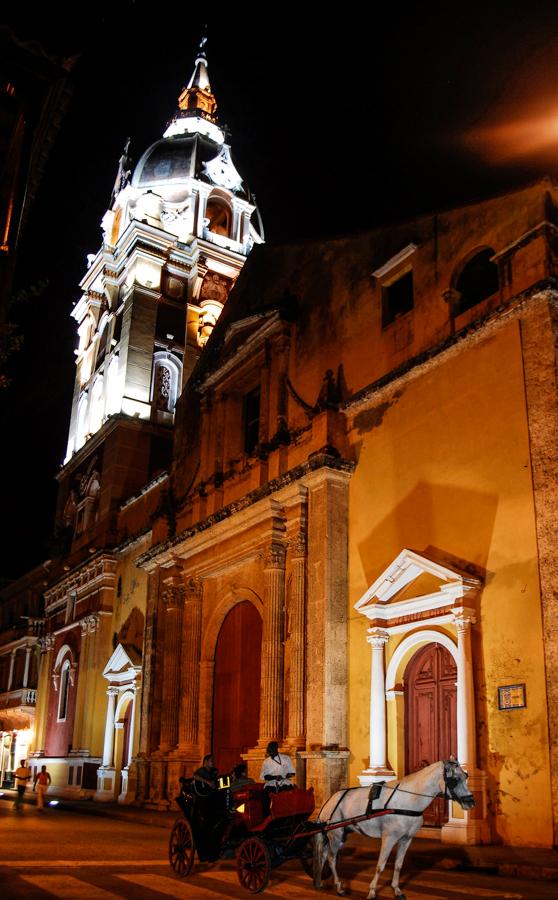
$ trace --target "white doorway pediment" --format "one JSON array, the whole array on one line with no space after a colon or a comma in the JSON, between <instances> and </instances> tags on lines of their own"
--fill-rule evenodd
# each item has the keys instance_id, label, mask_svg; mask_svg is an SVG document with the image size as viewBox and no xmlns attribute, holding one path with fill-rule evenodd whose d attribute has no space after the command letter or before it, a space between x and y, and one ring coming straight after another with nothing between
<instances>
[{"instance_id":1,"label":"white doorway pediment","mask_svg":"<svg viewBox=\"0 0 558 900\"><path fill-rule=\"evenodd\" d=\"M118 644L103 670L103 676L110 682L116 685L133 684L141 672L142 662L140 653L133 647L129 645Z\"/></svg>"},{"instance_id":2,"label":"white doorway pediment","mask_svg":"<svg viewBox=\"0 0 558 900\"><path fill-rule=\"evenodd\" d=\"M431 611L452 605L459 606L463 604L464 598L470 600L482 585L481 579L453 565L435 560L427 555L405 548L381 574L357 602L353 608L371 620L384 620Z\"/></svg>"}]
</instances>

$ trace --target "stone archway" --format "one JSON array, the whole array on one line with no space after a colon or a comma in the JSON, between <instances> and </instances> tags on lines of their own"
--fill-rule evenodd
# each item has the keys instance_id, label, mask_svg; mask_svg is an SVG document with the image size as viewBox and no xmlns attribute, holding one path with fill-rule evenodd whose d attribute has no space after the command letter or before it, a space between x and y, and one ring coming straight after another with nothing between
<instances>
[{"instance_id":1,"label":"stone archway","mask_svg":"<svg viewBox=\"0 0 558 900\"><path fill-rule=\"evenodd\" d=\"M223 621L216 643L213 694L212 744L215 763L221 771L227 771L238 762L243 754L257 743L259 734L262 619L254 605L248 601L241 601L230 610Z\"/></svg>"}]
</instances>

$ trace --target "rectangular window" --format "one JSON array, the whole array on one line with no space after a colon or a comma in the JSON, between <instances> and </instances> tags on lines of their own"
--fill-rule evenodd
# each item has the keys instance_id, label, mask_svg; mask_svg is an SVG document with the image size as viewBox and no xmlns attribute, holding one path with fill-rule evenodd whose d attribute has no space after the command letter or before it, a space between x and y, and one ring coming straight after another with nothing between
<instances>
[{"instance_id":1,"label":"rectangular window","mask_svg":"<svg viewBox=\"0 0 558 900\"><path fill-rule=\"evenodd\" d=\"M259 441L260 400L260 387L253 390L244 397L244 452L251 456Z\"/></svg>"},{"instance_id":2,"label":"rectangular window","mask_svg":"<svg viewBox=\"0 0 558 900\"><path fill-rule=\"evenodd\" d=\"M382 293L382 327L384 328L391 324L397 318L412 310L414 305L413 282L413 274L411 269L389 284L383 286Z\"/></svg>"}]
</instances>

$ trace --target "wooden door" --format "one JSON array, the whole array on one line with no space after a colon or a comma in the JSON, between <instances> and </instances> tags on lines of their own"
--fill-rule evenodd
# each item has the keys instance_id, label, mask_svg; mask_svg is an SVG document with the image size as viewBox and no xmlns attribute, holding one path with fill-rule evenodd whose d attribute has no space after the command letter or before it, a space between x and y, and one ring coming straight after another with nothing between
<instances>
[{"instance_id":1,"label":"wooden door","mask_svg":"<svg viewBox=\"0 0 558 900\"><path fill-rule=\"evenodd\" d=\"M406 746L406 773L412 773L452 754L457 757L456 687L457 669L451 654L439 644L431 643L420 650L412 657L405 674L405 724ZM437 799L424 814L425 825L439 826L448 819L448 805L443 799Z\"/></svg>"},{"instance_id":2,"label":"wooden door","mask_svg":"<svg viewBox=\"0 0 558 900\"><path fill-rule=\"evenodd\" d=\"M259 736L262 619L252 603L245 601L236 605L227 615L219 633L215 655L213 711L213 740L212 745L215 764L222 773L228 771L241 760L240 754L256 744Z\"/></svg>"}]
</instances>

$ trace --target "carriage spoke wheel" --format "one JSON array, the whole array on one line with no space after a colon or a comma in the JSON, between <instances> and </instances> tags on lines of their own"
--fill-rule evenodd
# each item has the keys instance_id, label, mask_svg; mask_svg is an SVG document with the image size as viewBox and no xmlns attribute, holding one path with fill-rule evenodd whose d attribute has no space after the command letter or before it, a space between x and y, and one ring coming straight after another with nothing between
<instances>
[{"instance_id":1,"label":"carriage spoke wheel","mask_svg":"<svg viewBox=\"0 0 558 900\"><path fill-rule=\"evenodd\" d=\"M245 889L253 893L257 893L263 891L269 882L271 867L270 855L266 844L259 837L250 837L242 842L237 853L237 872L240 885Z\"/></svg>"},{"instance_id":2,"label":"carriage spoke wheel","mask_svg":"<svg viewBox=\"0 0 558 900\"><path fill-rule=\"evenodd\" d=\"M194 860L195 845L191 827L187 819L181 818L176 821L172 829L169 841L169 859L171 867L178 876L185 877L190 873Z\"/></svg>"}]
</instances>

